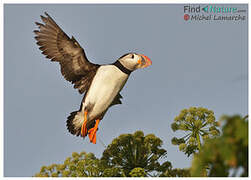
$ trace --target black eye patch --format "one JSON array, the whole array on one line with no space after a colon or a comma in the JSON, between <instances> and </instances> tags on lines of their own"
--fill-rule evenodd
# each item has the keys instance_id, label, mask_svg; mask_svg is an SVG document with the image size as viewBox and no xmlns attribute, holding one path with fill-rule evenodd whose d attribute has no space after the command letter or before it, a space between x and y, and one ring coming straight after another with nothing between
<instances>
[{"instance_id":1,"label":"black eye patch","mask_svg":"<svg viewBox=\"0 0 251 180\"><path fill-rule=\"evenodd\" d=\"M134 59L134 54L132 54L132 59Z\"/></svg>"}]
</instances>

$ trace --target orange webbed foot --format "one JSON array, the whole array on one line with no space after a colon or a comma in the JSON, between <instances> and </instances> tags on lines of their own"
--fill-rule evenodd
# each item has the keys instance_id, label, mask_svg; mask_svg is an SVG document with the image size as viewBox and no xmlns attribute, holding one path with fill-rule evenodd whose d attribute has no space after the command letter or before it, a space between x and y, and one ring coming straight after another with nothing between
<instances>
[{"instance_id":1,"label":"orange webbed foot","mask_svg":"<svg viewBox=\"0 0 251 180\"><path fill-rule=\"evenodd\" d=\"M100 121L101 120L96 120L95 126L93 128L89 129L88 134L89 132L89 138L91 143L96 144L96 134L98 129L98 125Z\"/></svg>"},{"instance_id":2,"label":"orange webbed foot","mask_svg":"<svg viewBox=\"0 0 251 180\"><path fill-rule=\"evenodd\" d=\"M86 126L87 122L87 111L84 111L84 121L81 128L81 136L84 137L87 135L87 130Z\"/></svg>"}]
</instances>

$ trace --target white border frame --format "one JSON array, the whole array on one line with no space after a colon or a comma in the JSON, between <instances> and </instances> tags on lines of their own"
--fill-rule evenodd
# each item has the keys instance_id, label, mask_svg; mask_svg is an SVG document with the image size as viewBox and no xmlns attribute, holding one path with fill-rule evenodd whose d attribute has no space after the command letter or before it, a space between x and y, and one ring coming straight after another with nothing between
<instances>
[{"instance_id":1,"label":"white border frame","mask_svg":"<svg viewBox=\"0 0 251 180\"><path fill-rule=\"evenodd\" d=\"M1 85L0 94L0 98L1 102L0 107L1 122L0 129L0 138L2 141L0 151L0 159L3 161L0 164L0 178L2 177L5 179L14 179L10 177L3 177L4 159L3 149L4 147L4 128L3 124L4 110L3 111L4 105L4 85L3 87L4 80L3 76L4 71L3 56L4 58L3 44L4 46L3 39L4 41L3 30L4 15L3 8L3 4L203 4L226 4L224 3L231 4L248 4L248 11L250 8L249 0L210 0L212 1L204 0L193 0L188 1L180 0L2 0L0 6L0 11L1 15L0 22L0 42L1 40L0 53L1 57L0 64L0 81ZM248 77L248 94L250 93L250 78L251 76L249 72ZM248 112L250 116L251 113L249 104L250 100L250 96L248 95ZM250 40L249 30L248 33L248 52L251 52L249 44ZM250 19L248 13L248 31L250 28ZM249 62L249 53L248 55L248 69L249 71L251 66ZM27 179L32 179L32 177L21 177ZM249 163L249 177L250 173L251 168ZM250 130L251 124L249 121L249 132ZM188 179L198 179L196 178L185 178ZM249 162L251 158L249 153ZM249 133L249 141L250 139L250 131ZM251 149L249 144L249 152ZM69 180L76 178L68 178ZM111 179L109 178L101 178L104 179ZM212 178L215 179L222 179L220 178ZM247 179L249 178L244 178Z\"/></svg>"}]
</instances>

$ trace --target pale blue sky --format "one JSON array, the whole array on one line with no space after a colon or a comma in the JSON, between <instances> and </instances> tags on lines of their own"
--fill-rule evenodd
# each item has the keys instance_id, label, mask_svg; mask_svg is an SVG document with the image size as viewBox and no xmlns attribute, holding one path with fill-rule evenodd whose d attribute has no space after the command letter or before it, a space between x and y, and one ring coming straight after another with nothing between
<instances>
[{"instance_id":1,"label":"pale blue sky","mask_svg":"<svg viewBox=\"0 0 251 180\"><path fill-rule=\"evenodd\" d=\"M168 152L167 159L177 168L189 167L191 162L177 147L171 144L171 138L178 134L171 131L170 125L182 109L192 106L202 106L214 111L217 117L223 114L232 114L239 113L243 115L248 114L248 52L247 21L222 21L198 22L184 21L183 5L83 5L4 5L4 176L31 176L40 171L41 165L49 165L53 163L61 163L73 152L85 151L94 153L97 157L101 157L104 148L100 142L95 145L72 135L66 130L66 119L70 112L78 110L82 97L61 75L58 63L52 63L42 55L35 42L33 32L36 28L34 21L41 21L39 16L45 11L49 13L63 30L70 36L74 36L85 50L88 57L92 62L102 64L111 63L124 54L132 51L144 54L151 58L153 64L148 68L134 72L129 79L121 93L123 97L123 104L111 108L102 121L97 135L107 145L116 137L124 133L131 133L141 129L145 134L153 133L163 140L163 146ZM240 7L247 10L247 5L234 5Z\"/></svg>"}]
</instances>

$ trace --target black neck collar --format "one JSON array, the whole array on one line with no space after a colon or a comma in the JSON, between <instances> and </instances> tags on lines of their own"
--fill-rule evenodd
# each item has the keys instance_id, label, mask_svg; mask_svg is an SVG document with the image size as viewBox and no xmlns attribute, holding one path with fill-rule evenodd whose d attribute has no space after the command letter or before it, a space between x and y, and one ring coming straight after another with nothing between
<instances>
[{"instance_id":1,"label":"black neck collar","mask_svg":"<svg viewBox=\"0 0 251 180\"><path fill-rule=\"evenodd\" d=\"M118 68L123 72L129 75L130 75L130 74L132 71L128 69L124 66L117 60L115 63L112 64L114 65Z\"/></svg>"}]
</instances>

